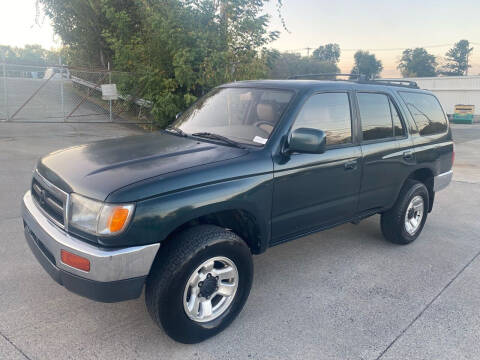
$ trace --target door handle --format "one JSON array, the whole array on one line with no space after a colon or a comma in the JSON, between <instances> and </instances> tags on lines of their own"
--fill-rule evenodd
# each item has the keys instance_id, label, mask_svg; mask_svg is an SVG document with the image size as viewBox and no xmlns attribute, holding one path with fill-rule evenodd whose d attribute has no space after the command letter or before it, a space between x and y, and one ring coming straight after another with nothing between
<instances>
[{"instance_id":1,"label":"door handle","mask_svg":"<svg viewBox=\"0 0 480 360\"><path fill-rule=\"evenodd\" d=\"M355 170L357 167L357 160L354 160L346 162L344 166L345 168L345 170Z\"/></svg>"},{"instance_id":2,"label":"door handle","mask_svg":"<svg viewBox=\"0 0 480 360\"><path fill-rule=\"evenodd\" d=\"M405 151L403 154L403 158L408 161L413 160L413 152L411 151Z\"/></svg>"}]
</instances>

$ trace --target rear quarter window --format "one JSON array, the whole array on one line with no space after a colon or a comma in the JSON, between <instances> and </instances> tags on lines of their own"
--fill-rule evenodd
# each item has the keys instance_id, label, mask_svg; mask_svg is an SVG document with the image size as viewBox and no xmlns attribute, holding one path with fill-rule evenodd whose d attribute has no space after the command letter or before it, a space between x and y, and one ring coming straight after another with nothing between
<instances>
[{"instance_id":1,"label":"rear quarter window","mask_svg":"<svg viewBox=\"0 0 480 360\"><path fill-rule=\"evenodd\" d=\"M422 93L400 91L399 93L405 102L417 126L420 135L424 136L438 134L446 132L448 128L447 120L438 100L433 95Z\"/></svg>"}]
</instances>

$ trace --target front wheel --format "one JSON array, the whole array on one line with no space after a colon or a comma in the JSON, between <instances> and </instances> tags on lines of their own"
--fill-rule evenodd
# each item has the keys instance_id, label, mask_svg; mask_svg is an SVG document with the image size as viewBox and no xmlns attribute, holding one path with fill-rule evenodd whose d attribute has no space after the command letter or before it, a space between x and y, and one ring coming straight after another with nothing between
<instances>
[{"instance_id":1,"label":"front wheel","mask_svg":"<svg viewBox=\"0 0 480 360\"><path fill-rule=\"evenodd\" d=\"M198 343L220 332L230 324L242 309L248 297L253 279L253 264L250 250L244 241L234 233L212 225L200 225L186 230L168 242L162 249L154 264L150 275L147 280L145 297L148 310L153 319L162 326L170 337L182 343Z\"/></svg>"},{"instance_id":2,"label":"front wheel","mask_svg":"<svg viewBox=\"0 0 480 360\"><path fill-rule=\"evenodd\" d=\"M429 196L428 191L424 184L418 181L412 180L407 180L403 187L393 208L387 211L381 215L381 229L384 236L388 241L398 244L408 244L414 241L420 234L424 226L428 212Z\"/></svg>"}]
</instances>

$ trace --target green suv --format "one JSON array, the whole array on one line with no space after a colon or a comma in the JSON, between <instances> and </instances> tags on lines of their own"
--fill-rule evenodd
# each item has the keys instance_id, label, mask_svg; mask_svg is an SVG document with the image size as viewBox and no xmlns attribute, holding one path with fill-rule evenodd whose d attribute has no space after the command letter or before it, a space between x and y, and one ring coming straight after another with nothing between
<instances>
[{"instance_id":1,"label":"green suv","mask_svg":"<svg viewBox=\"0 0 480 360\"><path fill-rule=\"evenodd\" d=\"M265 252L269 247L348 222L356 222L375 214L381 214L381 229L386 239L397 244L408 244L419 236L434 203L435 193L448 185L452 177L454 147L447 119L437 98L431 92L420 90L413 82L368 80L346 81L293 80L245 81L218 86L177 117L171 128L150 134L101 141L54 152L40 159L34 171L30 190L24 195L22 207L26 239L37 259L54 280L73 292L97 301L112 302L138 298L144 287L147 307L152 317L175 340L186 343L199 342L218 333L232 322L246 302L253 280L252 255Z\"/></svg>"}]
</instances>

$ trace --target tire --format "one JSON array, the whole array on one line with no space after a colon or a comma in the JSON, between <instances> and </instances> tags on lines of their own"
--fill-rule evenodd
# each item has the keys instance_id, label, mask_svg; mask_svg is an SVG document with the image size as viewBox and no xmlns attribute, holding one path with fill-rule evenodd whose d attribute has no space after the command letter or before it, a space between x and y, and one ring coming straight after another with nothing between
<instances>
[{"instance_id":1,"label":"tire","mask_svg":"<svg viewBox=\"0 0 480 360\"><path fill-rule=\"evenodd\" d=\"M154 263L150 274L146 282L145 300L148 311L155 322L163 327L167 334L176 341L191 344L200 342L215 335L227 327L236 317L243 307L248 297L253 279L253 264L251 252L246 243L238 236L232 232L213 225L200 225L185 230L162 246L158 256ZM230 293L235 286L234 295L226 296L215 294L228 286ZM228 270L230 278L222 281L225 275L211 276L221 274L221 270ZM211 317L206 315L209 311L206 306L210 302ZM213 259L215 267L207 271ZM196 303L193 295L194 291L198 293ZM193 310L187 314L191 302ZM211 311L218 305L217 313ZM205 301L201 305L194 306L201 301ZM203 277L203 281L194 282ZM193 287L187 284L198 284Z\"/></svg>"},{"instance_id":2,"label":"tire","mask_svg":"<svg viewBox=\"0 0 480 360\"><path fill-rule=\"evenodd\" d=\"M408 179L402 188L395 204L392 208L381 215L381 229L385 239L393 243L404 245L411 243L418 237L422 230L426 221L429 208L429 196L428 191L425 185L418 181ZM422 210L421 218L418 219L420 207Z\"/></svg>"}]
</instances>

